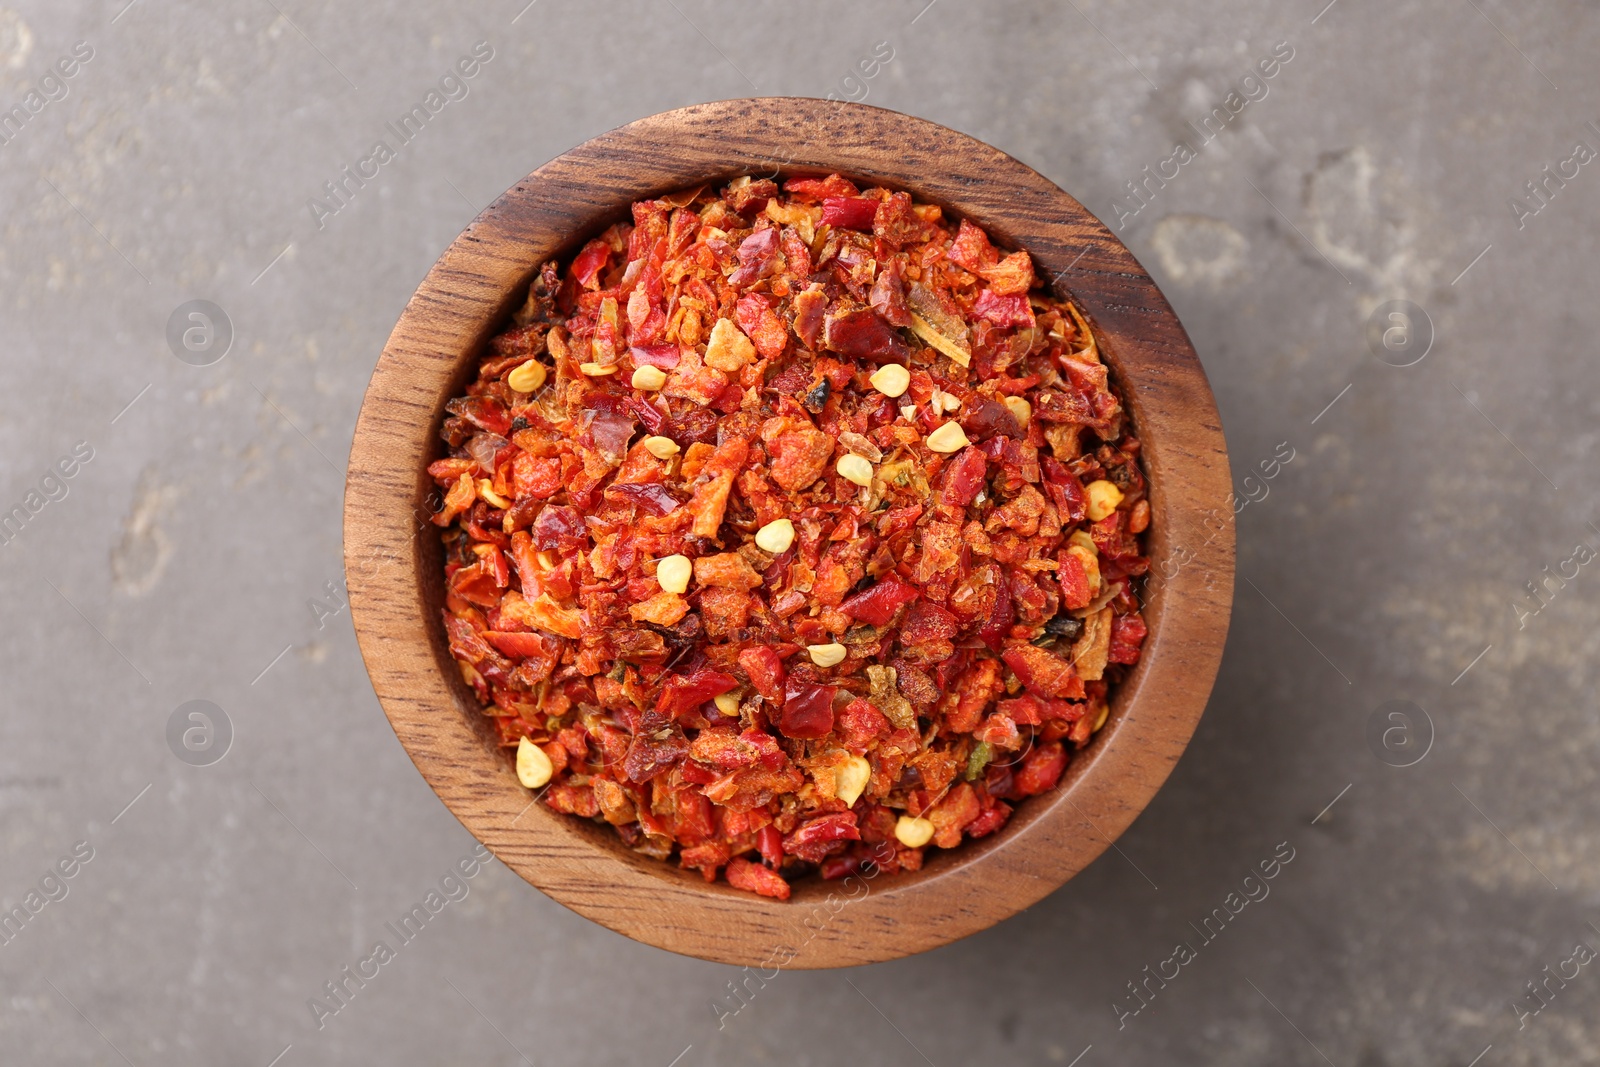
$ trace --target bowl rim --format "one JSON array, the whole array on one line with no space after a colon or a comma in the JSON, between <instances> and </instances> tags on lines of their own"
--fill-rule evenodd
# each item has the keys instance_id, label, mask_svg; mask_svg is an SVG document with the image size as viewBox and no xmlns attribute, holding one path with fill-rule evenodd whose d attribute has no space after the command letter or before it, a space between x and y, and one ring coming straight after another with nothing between
<instances>
[{"instance_id":1,"label":"bowl rim","mask_svg":"<svg viewBox=\"0 0 1600 1067\"><path fill-rule=\"evenodd\" d=\"M862 104L774 96L699 104L643 118L578 145L530 173L483 211L447 248L410 298L376 364L354 431L346 482L344 548L351 614L370 679L396 735L424 778L455 816L506 865L559 903L630 938L686 955L749 967L817 968L879 962L931 949L986 928L1035 903L1087 866L1124 832L1165 781L1204 712L1226 642L1233 590L1235 537L1226 446L1212 393L1190 340L1157 286L1127 248L1079 202L1029 167L990 146L933 122ZM520 301L540 262L574 248L638 199L741 174L840 174L897 188L971 219L1003 245L1024 249L1090 319L1140 436L1153 513L1147 553L1162 577L1147 589L1144 611L1150 630L1140 664L1113 692L1111 717L1051 793L1029 799L1000 834L933 857L922 871L881 879L799 880L789 903L768 900L627 851L611 831L534 805L480 721L482 713L450 662L437 614L442 595L436 536L429 542L427 460L434 457L443 404L463 386L476 353Z\"/></svg>"}]
</instances>

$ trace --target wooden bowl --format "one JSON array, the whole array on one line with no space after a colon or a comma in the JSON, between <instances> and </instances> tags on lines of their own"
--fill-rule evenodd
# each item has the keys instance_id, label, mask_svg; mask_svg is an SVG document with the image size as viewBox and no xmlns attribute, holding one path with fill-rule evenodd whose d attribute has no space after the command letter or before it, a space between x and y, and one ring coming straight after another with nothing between
<instances>
[{"instance_id":1,"label":"wooden bowl","mask_svg":"<svg viewBox=\"0 0 1600 1067\"><path fill-rule=\"evenodd\" d=\"M488 207L446 250L406 306L376 366L355 429L345 493L345 555L352 616L374 688L402 744L443 803L503 862L564 906L639 941L703 959L763 968L856 965L906 956L973 934L1033 904L1087 866L1134 820L1170 773L1203 712L1221 656L1231 611L1234 546L1229 467L1214 399L1193 348L1167 302L1130 252L1077 201L1034 171L992 147L930 122L872 107L804 99L766 98L704 104L655 115L597 137L539 168ZM564 255L626 213L632 201L707 182L779 170L785 175L833 173L901 189L975 221L1002 245L1025 249L1091 319L1142 441L1152 512L1146 618L1150 630L1139 665L1115 691L1109 721L1050 793L1023 802L1003 832L947 852L936 849L921 872L839 882L800 879L788 903L759 897L628 851L611 829L533 805L451 660L440 617L443 594L440 539L426 520L436 498L424 466L438 456L443 404L464 387L481 347L521 302L539 263Z\"/></svg>"}]
</instances>

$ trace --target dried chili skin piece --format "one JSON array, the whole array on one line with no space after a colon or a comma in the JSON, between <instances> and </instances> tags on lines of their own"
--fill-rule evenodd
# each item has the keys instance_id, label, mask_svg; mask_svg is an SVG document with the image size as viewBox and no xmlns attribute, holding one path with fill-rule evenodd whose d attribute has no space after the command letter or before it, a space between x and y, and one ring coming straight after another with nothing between
<instances>
[{"instance_id":1,"label":"dried chili skin piece","mask_svg":"<svg viewBox=\"0 0 1600 1067\"><path fill-rule=\"evenodd\" d=\"M946 467L939 499L940 504L956 509L963 509L972 504L983 487L988 464L985 454L978 448L969 446L961 451Z\"/></svg>"},{"instance_id":2,"label":"dried chili skin piece","mask_svg":"<svg viewBox=\"0 0 1600 1067\"><path fill-rule=\"evenodd\" d=\"M994 806L983 812L971 823L965 829L966 836L975 839L987 836L1002 827L1008 819L1012 809L1003 801L999 801Z\"/></svg>"},{"instance_id":3,"label":"dried chili skin piece","mask_svg":"<svg viewBox=\"0 0 1600 1067\"><path fill-rule=\"evenodd\" d=\"M740 858L736 858L729 862L726 876L730 885L765 896L781 900L788 900L791 893L789 883L778 873L762 865Z\"/></svg>"},{"instance_id":4,"label":"dried chili skin piece","mask_svg":"<svg viewBox=\"0 0 1600 1067\"><path fill-rule=\"evenodd\" d=\"M1008 582L998 582L995 586L995 598L987 619L977 633L977 637L993 652L998 652L1015 619L1015 611Z\"/></svg>"},{"instance_id":5,"label":"dried chili skin piece","mask_svg":"<svg viewBox=\"0 0 1600 1067\"><path fill-rule=\"evenodd\" d=\"M760 829L757 833L757 849L765 861L775 867L781 863L783 854L782 843L782 835L774 825L769 824Z\"/></svg>"},{"instance_id":6,"label":"dried chili skin piece","mask_svg":"<svg viewBox=\"0 0 1600 1067\"><path fill-rule=\"evenodd\" d=\"M499 632L486 632L483 636L496 650L509 657L520 659L525 662L543 660L550 657L550 649L551 639L537 633Z\"/></svg>"},{"instance_id":7,"label":"dried chili skin piece","mask_svg":"<svg viewBox=\"0 0 1600 1067\"><path fill-rule=\"evenodd\" d=\"M783 189L798 201L808 203L815 203L830 197L853 197L859 195L859 189L854 183L838 174L834 174L823 178L795 178L784 182Z\"/></svg>"},{"instance_id":8,"label":"dried chili skin piece","mask_svg":"<svg viewBox=\"0 0 1600 1067\"><path fill-rule=\"evenodd\" d=\"M740 244L738 251L740 265L728 279L728 284L736 288L747 286L770 273L774 269L779 248L779 233L777 229L769 227L756 230Z\"/></svg>"},{"instance_id":9,"label":"dried chili skin piece","mask_svg":"<svg viewBox=\"0 0 1600 1067\"><path fill-rule=\"evenodd\" d=\"M985 397L968 406L959 421L970 440L985 441L997 436L1013 439L1022 436L1022 428L1012 411L999 401Z\"/></svg>"},{"instance_id":10,"label":"dried chili skin piece","mask_svg":"<svg viewBox=\"0 0 1600 1067\"><path fill-rule=\"evenodd\" d=\"M636 484L614 484L606 490L607 495L615 494L624 498L639 509L639 513L659 516L670 514L679 507L680 502L671 492L661 485L652 483Z\"/></svg>"},{"instance_id":11,"label":"dried chili skin piece","mask_svg":"<svg viewBox=\"0 0 1600 1067\"><path fill-rule=\"evenodd\" d=\"M1051 789L1103 720L1109 689L1139 661L1149 633L1139 608L1143 537L1151 519L1139 443L1085 318L1042 286L1028 253L998 248L978 226L896 192L834 176L747 179L634 204L630 217L581 246L570 264L544 263L512 325L487 343L466 391L446 404L441 453L426 469L441 495L447 646L506 747L529 738L552 762L547 807L611 825L630 848L771 899L788 899L792 877L920 869L925 851L1000 832L1018 802ZM908 849L894 837L899 813L921 814L936 827L929 845ZM1123 495L1111 514L1090 521L1088 484L1105 479ZM511 389L506 376L532 358L547 371L534 394ZM962 431L947 452L931 436L948 423Z\"/></svg>"},{"instance_id":12,"label":"dried chili skin piece","mask_svg":"<svg viewBox=\"0 0 1600 1067\"><path fill-rule=\"evenodd\" d=\"M871 232L880 201L870 197L825 197L822 202L822 222L828 225L850 229Z\"/></svg>"},{"instance_id":13,"label":"dried chili skin piece","mask_svg":"<svg viewBox=\"0 0 1600 1067\"><path fill-rule=\"evenodd\" d=\"M997 256L986 234L969 220L963 219L956 235L946 252L947 258L968 271L976 273L997 260Z\"/></svg>"},{"instance_id":14,"label":"dried chili skin piece","mask_svg":"<svg viewBox=\"0 0 1600 1067\"><path fill-rule=\"evenodd\" d=\"M503 436L510 432L512 419L505 405L497 399L484 396L469 396L453 399L446 404L446 411L463 419L480 429L496 435Z\"/></svg>"},{"instance_id":15,"label":"dried chili skin piece","mask_svg":"<svg viewBox=\"0 0 1600 1067\"><path fill-rule=\"evenodd\" d=\"M886 626L901 606L914 600L919 596L918 591L891 573L885 576L868 589L849 598L839 605L839 610L859 621L875 626Z\"/></svg>"},{"instance_id":16,"label":"dried chili skin piece","mask_svg":"<svg viewBox=\"0 0 1600 1067\"><path fill-rule=\"evenodd\" d=\"M802 417L779 416L763 422L760 434L770 459L769 476L779 487L794 492L806 489L824 474L834 451L834 442L827 434L817 429Z\"/></svg>"},{"instance_id":17,"label":"dried chili skin piece","mask_svg":"<svg viewBox=\"0 0 1600 1067\"><path fill-rule=\"evenodd\" d=\"M1073 670L1070 663L1047 651L1029 644L1023 644L1006 649L1002 656L1003 662L1010 667L1024 686L1042 696L1070 699L1083 699L1085 695L1082 681Z\"/></svg>"},{"instance_id":18,"label":"dried chili skin piece","mask_svg":"<svg viewBox=\"0 0 1600 1067\"><path fill-rule=\"evenodd\" d=\"M1066 766L1067 756L1059 741L1052 741L1038 747L1029 753L1015 777L1015 790L1018 796L1030 796L1047 791L1057 784Z\"/></svg>"},{"instance_id":19,"label":"dried chili skin piece","mask_svg":"<svg viewBox=\"0 0 1600 1067\"><path fill-rule=\"evenodd\" d=\"M771 646L757 645L742 649L738 654L738 664L746 672L752 686L762 698L772 705L782 705L786 672L781 659Z\"/></svg>"},{"instance_id":20,"label":"dried chili skin piece","mask_svg":"<svg viewBox=\"0 0 1600 1067\"><path fill-rule=\"evenodd\" d=\"M808 820L782 840L783 853L814 863L819 863L831 852L836 850L843 842L860 840L855 813L846 811L821 815Z\"/></svg>"},{"instance_id":21,"label":"dried chili skin piece","mask_svg":"<svg viewBox=\"0 0 1600 1067\"><path fill-rule=\"evenodd\" d=\"M727 864L731 857L730 846L724 842L709 842L684 848L680 852L680 866L701 871L707 882L714 882L721 867Z\"/></svg>"},{"instance_id":22,"label":"dried chili skin piece","mask_svg":"<svg viewBox=\"0 0 1600 1067\"><path fill-rule=\"evenodd\" d=\"M869 302L873 310L886 322L895 327L908 327L912 325L911 313L907 305L907 293L903 267L898 259L891 261L889 266L880 270L869 294Z\"/></svg>"},{"instance_id":23,"label":"dried chili skin piece","mask_svg":"<svg viewBox=\"0 0 1600 1067\"><path fill-rule=\"evenodd\" d=\"M973 306L973 312L980 317L1001 326L1013 326L1030 327L1034 325L1034 317L1026 296L1021 294L1005 296L996 294L992 289L983 291Z\"/></svg>"},{"instance_id":24,"label":"dried chili skin piece","mask_svg":"<svg viewBox=\"0 0 1600 1067\"><path fill-rule=\"evenodd\" d=\"M1133 664L1138 661L1143 640L1147 634L1147 627L1137 612L1114 616L1112 623L1109 658L1112 663Z\"/></svg>"},{"instance_id":25,"label":"dried chili skin piece","mask_svg":"<svg viewBox=\"0 0 1600 1067\"><path fill-rule=\"evenodd\" d=\"M858 754L865 754L877 739L889 732L891 725L882 712L866 699L858 697L852 700L837 713L836 724L845 747Z\"/></svg>"},{"instance_id":26,"label":"dried chili skin piece","mask_svg":"<svg viewBox=\"0 0 1600 1067\"><path fill-rule=\"evenodd\" d=\"M597 238L587 243L575 258L571 268L571 276L579 285L587 288L595 285L599 274L612 254L610 247L604 240Z\"/></svg>"},{"instance_id":27,"label":"dried chili skin piece","mask_svg":"<svg viewBox=\"0 0 1600 1067\"><path fill-rule=\"evenodd\" d=\"M737 687L739 681L731 675L713 670L698 670L688 675L669 675L662 685L655 707L656 714L669 718L676 718L710 700Z\"/></svg>"},{"instance_id":28,"label":"dried chili skin piece","mask_svg":"<svg viewBox=\"0 0 1600 1067\"><path fill-rule=\"evenodd\" d=\"M791 678L786 686L784 703L777 713L777 727L784 736L797 739L816 739L828 736L834 727L833 699L837 691L835 687L811 684Z\"/></svg>"},{"instance_id":29,"label":"dried chili skin piece","mask_svg":"<svg viewBox=\"0 0 1600 1067\"><path fill-rule=\"evenodd\" d=\"M647 344L634 346L629 349L630 357L636 366L648 365L664 370L671 370L677 367L681 360L681 350L677 344Z\"/></svg>"},{"instance_id":30,"label":"dried chili skin piece","mask_svg":"<svg viewBox=\"0 0 1600 1067\"><path fill-rule=\"evenodd\" d=\"M532 530L534 546L540 550L571 551L581 546L586 539L586 527L582 516L578 509L569 506L551 505L541 510Z\"/></svg>"},{"instance_id":31,"label":"dried chili skin piece","mask_svg":"<svg viewBox=\"0 0 1600 1067\"><path fill-rule=\"evenodd\" d=\"M886 319L870 308L827 311L824 320L824 347L849 359L871 361L875 363L904 362L910 358L909 348Z\"/></svg>"},{"instance_id":32,"label":"dried chili skin piece","mask_svg":"<svg viewBox=\"0 0 1600 1067\"><path fill-rule=\"evenodd\" d=\"M921 662L938 662L946 660L954 653L952 640L961 628L960 622L952 612L929 600L917 600L911 607L900 628L900 641L903 649Z\"/></svg>"}]
</instances>

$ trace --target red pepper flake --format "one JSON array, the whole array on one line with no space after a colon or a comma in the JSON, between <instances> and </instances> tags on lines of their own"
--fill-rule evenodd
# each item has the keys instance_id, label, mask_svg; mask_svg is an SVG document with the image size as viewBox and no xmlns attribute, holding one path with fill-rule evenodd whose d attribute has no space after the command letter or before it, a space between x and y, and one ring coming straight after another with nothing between
<instances>
[{"instance_id":1,"label":"red pepper flake","mask_svg":"<svg viewBox=\"0 0 1600 1067\"><path fill-rule=\"evenodd\" d=\"M777 706L782 705L786 672L778 653L770 646L754 644L739 651L737 659L738 665L748 677L752 686L760 696L770 704Z\"/></svg>"},{"instance_id":2,"label":"red pepper flake","mask_svg":"<svg viewBox=\"0 0 1600 1067\"><path fill-rule=\"evenodd\" d=\"M884 626L889 623L900 606L910 602L919 596L918 590L891 573L878 581L870 588L844 601L840 606L839 610L857 620L873 626Z\"/></svg>"},{"instance_id":3,"label":"red pepper flake","mask_svg":"<svg viewBox=\"0 0 1600 1067\"><path fill-rule=\"evenodd\" d=\"M656 714L671 718L678 717L706 702L737 687L739 681L731 675L711 670L701 670L689 675L668 675L662 684L655 708Z\"/></svg>"},{"instance_id":4,"label":"red pepper flake","mask_svg":"<svg viewBox=\"0 0 1600 1067\"><path fill-rule=\"evenodd\" d=\"M681 352L678 344L651 344L633 346L628 350L636 366L648 365L664 370L671 370L677 367L681 360Z\"/></svg>"},{"instance_id":5,"label":"red pepper flake","mask_svg":"<svg viewBox=\"0 0 1600 1067\"><path fill-rule=\"evenodd\" d=\"M583 245L567 267L545 263L510 328L490 339L472 382L445 406L442 453L426 469L441 493L447 645L507 748L528 737L552 760L543 802L555 811L610 823L629 846L763 896L788 900L792 878L920 869L925 851L1000 832L1019 801L1052 788L1098 727L1109 689L1138 662L1147 634L1137 595L1149 512L1137 438L1081 314L1041 286L1028 253L997 248L979 226L915 204L910 196L833 176L751 181L637 203L627 221ZM908 850L893 837L900 811L921 813L936 826L931 844ZM1106 478L1123 492L1113 514L1088 522L1084 484ZM509 388L504 378L531 358L545 366L548 384L532 396ZM886 362L907 368L910 388L890 398L869 379ZM971 443L949 454L928 449L927 435L953 421ZM846 454L873 472L866 487L837 474ZM789 527L763 544L754 534L780 519ZM592 362L618 370L598 377L578 370Z\"/></svg>"},{"instance_id":6,"label":"red pepper flake","mask_svg":"<svg viewBox=\"0 0 1600 1067\"><path fill-rule=\"evenodd\" d=\"M805 822L795 831L783 838L782 845L784 853L814 863L820 863L833 849L836 842L860 840L855 813L847 811L820 815Z\"/></svg>"},{"instance_id":7,"label":"red pepper flake","mask_svg":"<svg viewBox=\"0 0 1600 1067\"><path fill-rule=\"evenodd\" d=\"M1139 659L1142 643L1147 634L1147 628L1140 615L1136 613L1114 616L1112 621L1109 651L1109 662L1134 665Z\"/></svg>"},{"instance_id":8,"label":"red pepper flake","mask_svg":"<svg viewBox=\"0 0 1600 1067\"><path fill-rule=\"evenodd\" d=\"M834 724L833 699L837 689L831 686L809 684L792 679L786 688L783 706L777 711L777 726L784 736L797 739L816 739L826 737L832 732Z\"/></svg>"},{"instance_id":9,"label":"red pepper flake","mask_svg":"<svg viewBox=\"0 0 1600 1067\"><path fill-rule=\"evenodd\" d=\"M973 304L973 313L1000 326L1016 326L1031 327L1034 323L1034 317L1025 294L1004 296L996 294L992 289L985 289Z\"/></svg>"},{"instance_id":10,"label":"red pepper flake","mask_svg":"<svg viewBox=\"0 0 1600 1067\"><path fill-rule=\"evenodd\" d=\"M825 224L861 231L871 231L879 203L876 198L864 197L828 197L823 200L822 220Z\"/></svg>"},{"instance_id":11,"label":"red pepper flake","mask_svg":"<svg viewBox=\"0 0 1600 1067\"><path fill-rule=\"evenodd\" d=\"M571 270L571 276L576 283L585 288L598 288L598 274L605 266L611 254L611 248L604 240L596 238L587 243L575 258Z\"/></svg>"},{"instance_id":12,"label":"red pepper flake","mask_svg":"<svg viewBox=\"0 0 1600 1067\"><path fill-rule=\"evenodd\" d=\"M742 858L735 858L729 862L726 873L729 884L764 896L787 901L791 894L791 886L780 874L760 864L754 863Z\"/></svg>"}]
</instances>

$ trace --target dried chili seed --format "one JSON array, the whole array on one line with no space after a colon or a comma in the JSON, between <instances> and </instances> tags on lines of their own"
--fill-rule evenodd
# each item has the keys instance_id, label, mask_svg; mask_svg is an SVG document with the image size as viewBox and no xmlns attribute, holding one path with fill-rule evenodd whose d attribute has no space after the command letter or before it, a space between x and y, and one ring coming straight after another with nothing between
<instances>
[{"instance_id":1,"label":"dried chili seed","mask_svg":"<svg viewBox=\"0 0 1600 1067\"><path fill-rule=\"evenodd\" d=\"M1028 253L999 250L978 226L836 175L778 182L748 179L635 204L630 219L582 246L570 265L543 264L524 305L479 363L478 378L445 406L443 453L426 471L442 492L448 648L492 714L503 745L521 750L551 809L611 824L628 847L776 899L788 899L792 876L919 868L923 851L998 832L1020 799L1051 789L1106 717L1108 688L1137 663L1148 636L1135 586L1148 567L1140 542L1152 519L1138 443L1084 318L1041 285ZM505 378L536 356L553 362L555 384L531 395Z\"/></svg>"}]
</instances>

